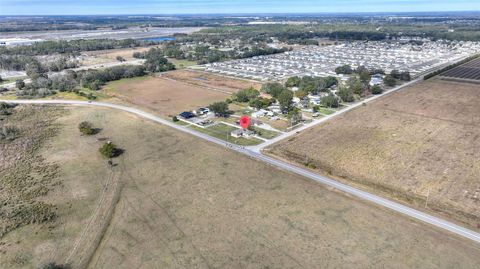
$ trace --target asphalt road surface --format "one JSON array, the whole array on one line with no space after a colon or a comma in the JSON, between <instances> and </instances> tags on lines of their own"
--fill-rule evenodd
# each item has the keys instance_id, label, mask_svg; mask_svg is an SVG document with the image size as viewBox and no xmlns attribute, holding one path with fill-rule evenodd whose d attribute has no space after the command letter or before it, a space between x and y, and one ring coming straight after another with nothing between
<instances>
[{"instance_id":1,"label":"asphalt road surface","mask_svg":"<svg viewBox=\"0 0 480 269\"><path fill-rule=\"evenodd\" d=\"M390 209L403 214L417 220L427 223L455 234L474 241L480 244L480 234L472 230L465 228L453 223L400 204L352 187L334 180L330 178L316 174L305 169L271 158L251 149L231 144L219 139L192 130L138 109L126 106L100 102L77 101L69 100L5 100L6 102L22 104L56 104L71 105L94 106L105 107L125 111L136 115L170 127L175 129L198 137L248 156L284 170L303 176L316 181L324 185L332 187L362 199Z\"/></svg>"}]
</instances>

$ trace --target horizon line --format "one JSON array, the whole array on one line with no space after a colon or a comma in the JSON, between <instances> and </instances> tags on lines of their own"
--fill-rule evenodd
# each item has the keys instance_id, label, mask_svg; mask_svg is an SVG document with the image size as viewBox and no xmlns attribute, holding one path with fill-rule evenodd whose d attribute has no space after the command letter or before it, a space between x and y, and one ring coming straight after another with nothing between
<instances>
[{"instance_id":1,"label":"horizon line","mask_svg":"<svg viewBox=\"0 0 480 269\"><path fill-rule=\"evenodd\" d=\"M0 14L0 17L9 16L53 16L155 16L194 15L214 15L218 16L223 15L314 15L337 14L346 14L350 15L357 14L359 15L364 14L389 14L393 15L400 14L418 14L453 13L480 13L480 10L455 10L449 11L445 10L445 11L388 11L371 12L369 11L347 12L327 12L329 11L321 12L248 12L216 13L129 13L107 14L63 14Z\"/></svg>"}]
</instances>

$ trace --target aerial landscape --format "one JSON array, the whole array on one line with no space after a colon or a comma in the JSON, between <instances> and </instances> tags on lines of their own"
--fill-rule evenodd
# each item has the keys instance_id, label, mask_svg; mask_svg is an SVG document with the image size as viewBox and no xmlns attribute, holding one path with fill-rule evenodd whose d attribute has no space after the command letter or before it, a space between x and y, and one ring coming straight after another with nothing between
<instances>
[{"instance_id":1,"label":"aerial landscape","mask_svg":"<svg viewBox=\"0 0 480 269\"><path fill-rule=\"evenodd\" d=\"M480 3L466 0L330 1L213 0L147 1L0 0L0 268L66 269L87 268L480 268L480 34Z\"/></svg>"}]
</instances>

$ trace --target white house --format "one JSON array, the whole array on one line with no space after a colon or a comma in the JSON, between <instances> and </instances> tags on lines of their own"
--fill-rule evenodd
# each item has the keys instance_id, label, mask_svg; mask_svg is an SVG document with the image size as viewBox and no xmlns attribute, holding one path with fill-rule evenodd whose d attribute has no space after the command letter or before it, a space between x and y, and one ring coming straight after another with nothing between
<instances>
[{"instance_id":1,"label":"white house","mask_svg":"<svg viewBox=\"0 0 480 269\"><path fill-rule=\"evenodd\" d=\"M247 129L237 129L231 132L231 136L237 138L243 137L246 138L250 138L254 136L255 134L254 132Z\"/></svg>"}]
</instances>

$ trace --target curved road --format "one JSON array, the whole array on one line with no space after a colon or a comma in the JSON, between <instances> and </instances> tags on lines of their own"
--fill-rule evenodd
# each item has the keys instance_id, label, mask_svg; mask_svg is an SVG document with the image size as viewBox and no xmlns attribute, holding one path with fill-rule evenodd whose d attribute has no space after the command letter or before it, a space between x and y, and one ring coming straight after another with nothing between
<instances>
[{"instance_id":1,"label":"curved road","mask_svg":"<svg viewBox=\"0 0 480 269\"><path fill-rule=\"evenodd\" d=\"M362 199L390 209L426 223L430 224L476 242L480 244L480 233L476 232L453 223L428 214L364 191L355 188L336 181L327 177L316 174L310 171L264 155L254 150L228 143L222 140L192 130L138 109L126 106L108 103L66 100L3 100L6 102L21 104L56 104L71 105L94 106L105 107L125 111L136 115L170 127L175 129L198 137L219 145L227 147L235 151L279 168L311 179L323 184L337 189Z\"/></svg>"}]
</instances>

